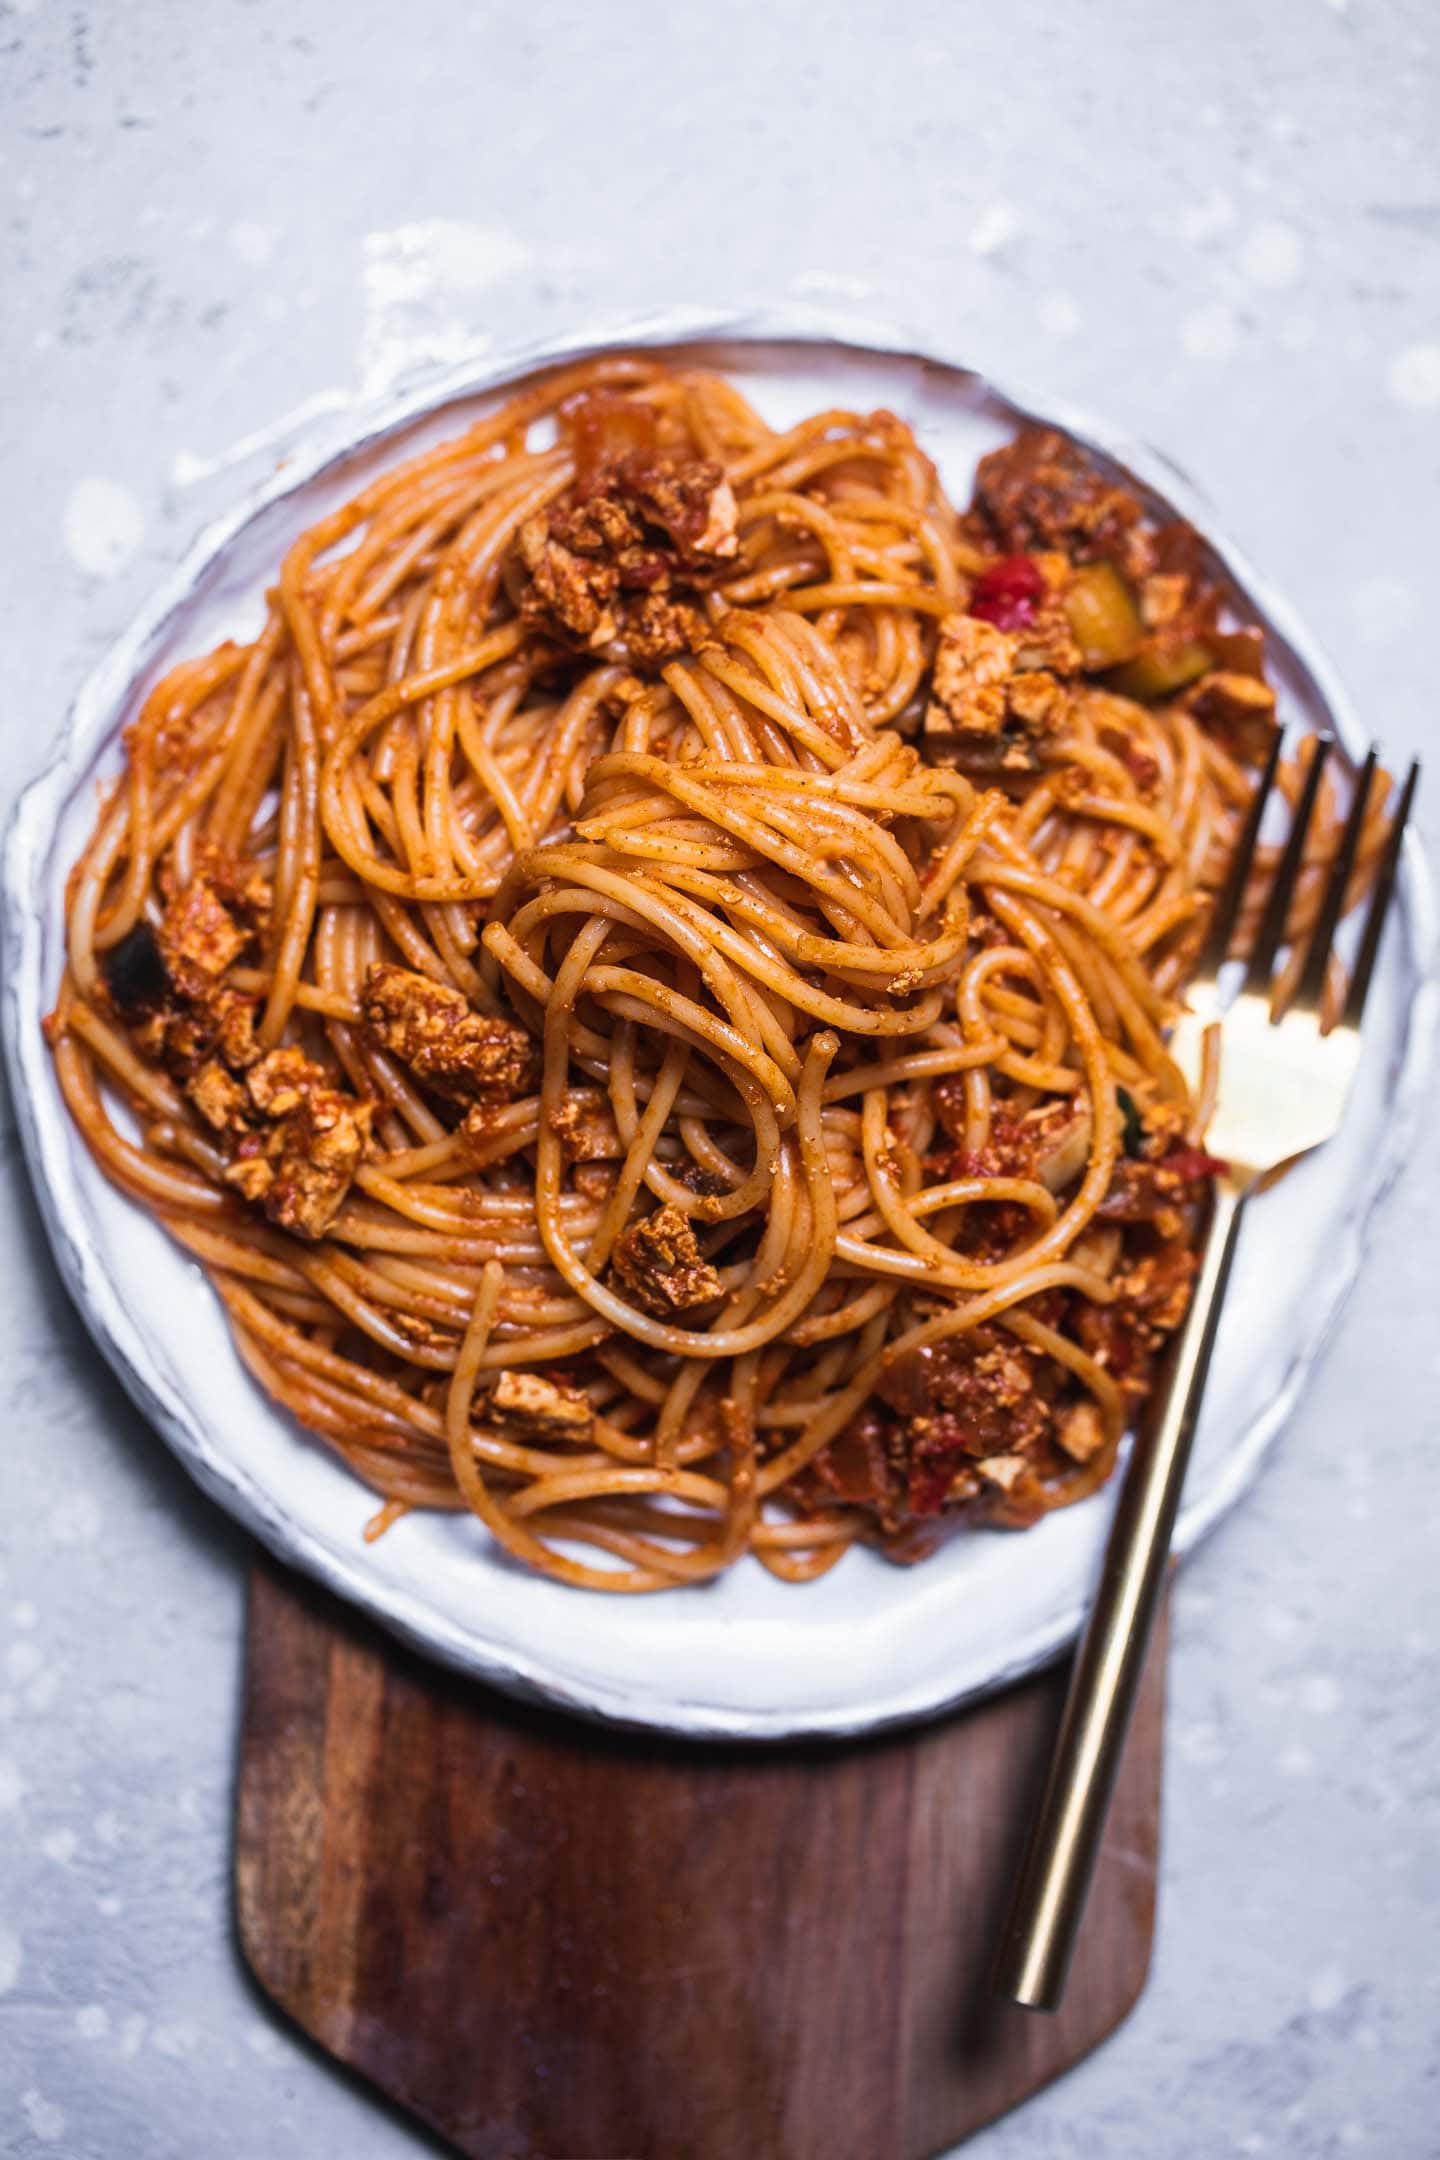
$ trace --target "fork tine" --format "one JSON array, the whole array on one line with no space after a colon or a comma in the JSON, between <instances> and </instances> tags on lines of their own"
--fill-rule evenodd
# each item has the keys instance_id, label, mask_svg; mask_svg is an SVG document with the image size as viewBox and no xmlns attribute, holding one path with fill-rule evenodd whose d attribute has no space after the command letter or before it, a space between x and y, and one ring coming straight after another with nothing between
<instances>
[{"instance_id":1,"label":"fork tine","mask_svg":"<svg viewBox=\"0 0 1440 2160\"><path fill-rule=\"evenodd\" d=\"M1359 1027L1399 865L1403 836L1417 787L1420 767L1418 759L1411 764L1392 823L1371 898L1342 1017L1342 1025Z\"/></svg>"},{"instance_id":2,"label":"fork tine","mask_svg":"<svg viewBox=\"0 0 1440 2160\"><path fill-rule=\"evenodd\" d=\"M1283 734L1277 725L1274 731L1265 766L1254 790L1223 886L1216 902L1207 934L1194 974L1198 981L1217 974L1224 964L1251 871L1260 825L1277 774Z\"/></svg>"},{"instance_id":3,"label":"fork tine","mask_svg":"<svg viewBox=\"0 0 1440 2160\"><path fill-rule=\"evenodd\" d=\"M1276 953L1280 946L1303 859L1304 848L1324 768L1334 741L1330 736L1318 736L1281 859L1277 868L1245 976L1244 991L1262 993L1268 986Z\"/></svg>"},{"instance_id":4,"label":"fork tine","mask_svg":"<svg viewBox=\"0 0 1440 2160\"><path fill-rule=\"evenodd\" d=\"M1346 890L1350 880L1367 811L1378 752L1373 744L1355 783L1355 791L1340 846L1335 856L1293 1002L1299 1010L1319 1011L1336 928L1343 910Z\"/></svg>"}]
</instances>

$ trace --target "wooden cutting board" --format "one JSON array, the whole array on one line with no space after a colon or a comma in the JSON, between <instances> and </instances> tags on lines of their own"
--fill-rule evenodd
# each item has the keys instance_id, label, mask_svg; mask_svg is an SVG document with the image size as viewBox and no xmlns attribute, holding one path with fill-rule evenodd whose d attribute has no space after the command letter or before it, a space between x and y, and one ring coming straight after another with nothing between
<instances>
[{"instance_id":1,"label":"wooden cutting board","mask_svg":"<svg viewBox=\"0 0 1440 2160\"><path fill-rule=\"evenodd\" d=\"M515 1704L414 1658L312 1585L261 1560L252 1574L236 1861L239 1938L260 1984L309 2035L474 2160L930 2160L1094 2049L1136 2003L1148 1966L1154 1917L1165 1631L1157 1632L1064 2011L1048 2018L992 2001L985 1976L1058 1711L1062 1676L1052 1673L936 1725L864 1743L752 1748L672 1743L608 1731Z\"/></svg>"}]
</instances>

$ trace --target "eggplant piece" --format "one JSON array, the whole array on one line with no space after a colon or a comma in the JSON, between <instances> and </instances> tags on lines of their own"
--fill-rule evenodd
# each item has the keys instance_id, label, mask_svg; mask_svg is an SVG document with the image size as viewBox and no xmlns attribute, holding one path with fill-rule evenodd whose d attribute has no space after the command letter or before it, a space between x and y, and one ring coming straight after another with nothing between
<instances>
[{"instance_id":1,"label":"eggplant piece","mask_svg":"<svg viewBox=\"0 0 1440 2160\"><path fill-rule=\"evenodd\" d=\"M172 985L155 935L149 924L141 920L114 946L101 955L101 969L109 994L118 1012L127 1019L140 1018L160 1008L171 995Z\"/></svg>"}]
</instances>

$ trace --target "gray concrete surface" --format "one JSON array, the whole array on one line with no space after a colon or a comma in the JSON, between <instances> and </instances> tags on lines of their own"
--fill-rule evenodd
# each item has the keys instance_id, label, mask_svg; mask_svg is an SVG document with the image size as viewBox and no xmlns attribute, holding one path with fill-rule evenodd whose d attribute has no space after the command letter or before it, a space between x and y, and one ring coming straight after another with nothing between
<instances>
[{"instance_id":1,"label":"gray concrete surface","mask_svg":"<svg viewBox=\"0 0 1440 2160\"><path fill-rule=\"evenodd\" d=\"M74 685L199 523L267 453L222 462L236 443L338 388L375 387L420 347L435 357L659 300L820 295L904 316L1130 423L1204 480L1239 538L1309 614L1386 742L1403 751L1433 740L1434 500L1440 453L1440 180L1436 14L1425 0L1110 0L841 7L747 0L710 8L355 0L0 0L0 469L4 475L1 752L6 793L38 759ZM1369 1266L1313 1389L1249 1504L1187 1570L1177 1601L1160 1943L1138 2013L1096 2058L973 2146L981 2156L1432 2155L1440 2151L1440 1820L1436 1194L1440 1152L1431 1138L1380 1221ZM44 1253L6 1112L0 1240L0 2153L131 2160L402 2155L424 2141L300 2045L249 1987L232 1940L227 1896L244 1544L194 1493L91 1356Z\"/></svg>"}]
</instances>

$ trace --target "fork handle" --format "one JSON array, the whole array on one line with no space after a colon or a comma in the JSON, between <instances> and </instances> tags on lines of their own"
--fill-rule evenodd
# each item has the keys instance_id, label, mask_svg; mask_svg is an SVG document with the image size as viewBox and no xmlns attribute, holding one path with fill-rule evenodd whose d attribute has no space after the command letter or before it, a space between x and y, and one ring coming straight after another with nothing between
<instances>
[{"instance_id":1,"label":"fork handle","mask_svg":"<svg viewBox=\"0 0 1440 2160\"><path fill-rule=\"evenodd\" d=\"M1218 1184L1190 1305L1170 1355L1168 1375L1137 1438L1110 1532L1098 1590L1077 1653L1045 1793L1034 1823L992 1979L997 1992L1029 2008L1055 2010L1061 2000L1165 1576L1171 1538L1237 1237L1246 1190L1228 1179Z\"/></svg>"}]
</instances>

